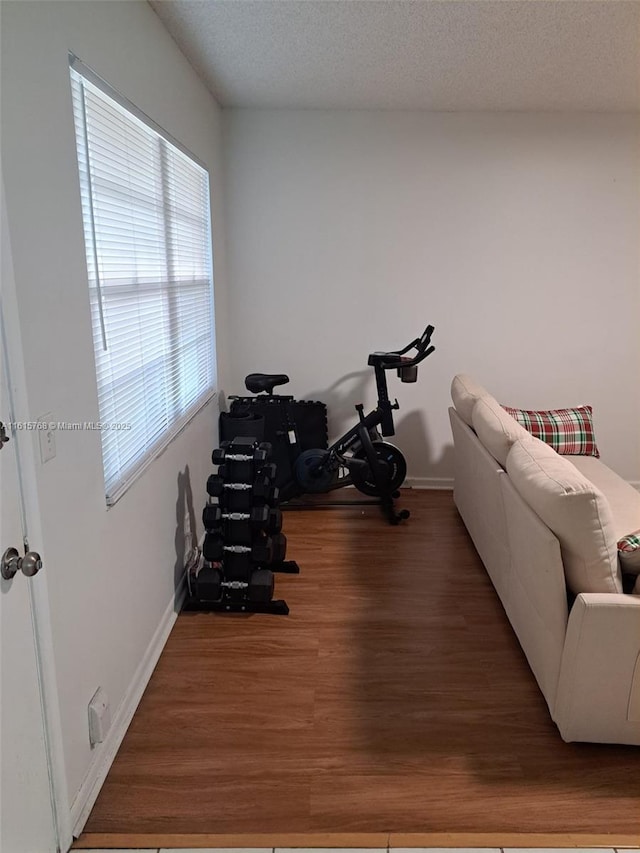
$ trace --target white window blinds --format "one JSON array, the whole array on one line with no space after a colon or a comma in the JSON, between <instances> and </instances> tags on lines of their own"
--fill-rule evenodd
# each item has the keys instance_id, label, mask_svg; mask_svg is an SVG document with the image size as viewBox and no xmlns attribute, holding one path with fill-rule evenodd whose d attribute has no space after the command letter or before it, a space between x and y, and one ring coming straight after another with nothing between
<instances>
[{"instance_id":1,"label":"white window blinds","mask_svg":"<svg viewBox=\"0 0 640 853\"><path fill-rule=\"evenodd\" d=\"M97 78L76 59L72 58L71 76L90 297L107 503L113 504L130 482L213 393L215 375L212 266L210 232L209 180L207 172L163 132Z\"/></svg>"}]
</instances>

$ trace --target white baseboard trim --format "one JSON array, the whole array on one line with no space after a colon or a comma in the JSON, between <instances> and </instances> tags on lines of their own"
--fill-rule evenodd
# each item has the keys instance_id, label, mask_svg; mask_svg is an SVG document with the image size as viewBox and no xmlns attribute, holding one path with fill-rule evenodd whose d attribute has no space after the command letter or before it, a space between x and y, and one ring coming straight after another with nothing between
<instances>
[{"instance_id":1,"label":"white baseboard trim","mask_svg":"<svg viewBox=\"0 0 640 853\"><path fill-rule=\"evenodd\" d=\"M137 669L128 690L119 706L105 740L100 746L71 807L70 821L76 839L81 833L93 807L152 674L183 604L186 593L186 585L183 580L169 603Z\"/></svg>"},{"instance_id":2,"label":"white baseboard trim","mask_svg":"<svg viewBox=\"0 0 640 853\"><path fill-rule=\"evenodd\" d=\"M423 477L408 477L405 481L406 485L413 488L420 489L453 490L454 484L454 478Z\"/></svg>"}]
</instances>

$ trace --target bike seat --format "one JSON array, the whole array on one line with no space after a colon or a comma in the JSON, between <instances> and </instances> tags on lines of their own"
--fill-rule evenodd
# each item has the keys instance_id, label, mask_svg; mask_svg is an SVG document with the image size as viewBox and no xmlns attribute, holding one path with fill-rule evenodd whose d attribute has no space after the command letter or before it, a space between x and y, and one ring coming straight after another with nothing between
<instances>
[{"instance_id":1,"label":"bike seat","mask_svg":"<svg viewBox=\"0 0 640 853\"><path fill-rule=\"evenodd\" d=\"M289 377L284 374L271 374L253 373L245 376L245 387L252 393L259 393L264 391L268 394L272 394L274 387L285 384L289 382Z\"/></svg>"}]
</instances>

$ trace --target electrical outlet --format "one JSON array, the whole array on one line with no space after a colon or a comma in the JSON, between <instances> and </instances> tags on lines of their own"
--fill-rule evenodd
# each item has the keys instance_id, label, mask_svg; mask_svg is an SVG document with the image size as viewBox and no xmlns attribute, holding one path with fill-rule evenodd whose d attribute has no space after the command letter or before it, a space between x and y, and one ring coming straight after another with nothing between
<instances>
[{"instance_id":1,"label":"electrical outlet","mask_svg":"<svg viewBox=\"0 0 640 853\"><path fill-rule=\"evenodd\" d=\"M38 418L38 423L44 426L38 428L38 432L41 462L44 463L53 459L56 455L55 431L53 427L53 417L52 413L48 413Z\"/></svg>"},{"instance_id":2,"label":"electrical outlet","mask_svg":"<svg viewBox=\"0 0 640 853\"><path fill-rule=\"evenodd\" d=\"M110 727L111 721L111 715L109 699L103 688L99 687L89 703L88 710L89 735L91 747L103 742Z\"/></svg>"}]
</instances>

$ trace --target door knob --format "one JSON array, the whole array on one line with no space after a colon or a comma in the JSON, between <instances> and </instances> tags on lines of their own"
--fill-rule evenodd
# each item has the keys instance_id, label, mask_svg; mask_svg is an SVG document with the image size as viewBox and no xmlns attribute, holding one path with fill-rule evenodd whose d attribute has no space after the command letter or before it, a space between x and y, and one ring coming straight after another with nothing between
<instances>
[{"instance_id":1,"label":"door knob","mask_svg":"<svg viewBox=\"0 0 640 853\"><path fill-rule=\"evenodd\" d=\"M36 552L30 551L21 558L16 548L9 548L4 552L0 565L0 573L5 580L9 580L13 578L17 572L21 570L25 576L30 577L34 576L42 567L42 561L40 555Z\"/></svg>"}]
</instances>

